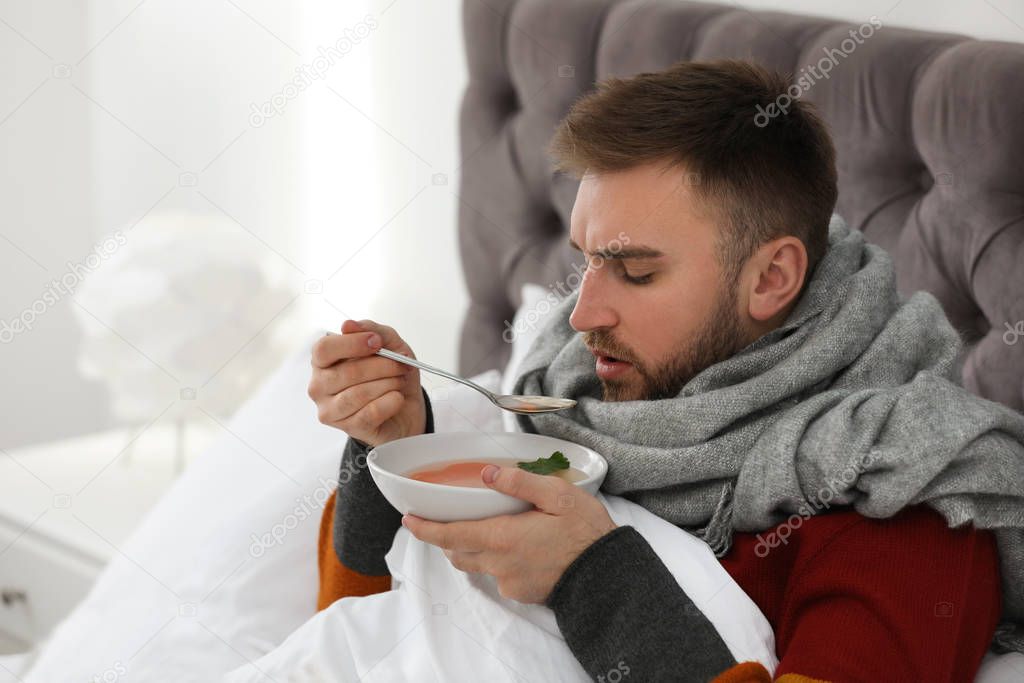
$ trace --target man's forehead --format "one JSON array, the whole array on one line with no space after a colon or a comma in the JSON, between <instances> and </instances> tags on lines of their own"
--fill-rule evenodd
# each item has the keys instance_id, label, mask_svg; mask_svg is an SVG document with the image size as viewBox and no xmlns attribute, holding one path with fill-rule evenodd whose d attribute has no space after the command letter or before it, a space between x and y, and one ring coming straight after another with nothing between
<instances>
[{"instance_id":1,"label":"man's forehead","mask_svg":"<svg viewBox=\"0 0 1024 683\"><path fill-rule=\"evenodd\" d=\"M678 171L659 174L649 168L639 168L583 177L571 217L569 240L570 246L598 254L610 243L635 247L636 254L619 258L654 258L672 250L672 245L684 237L682 224L686 223L691 212L686 208L687 191Z\"/></svg>"}]
</instances>

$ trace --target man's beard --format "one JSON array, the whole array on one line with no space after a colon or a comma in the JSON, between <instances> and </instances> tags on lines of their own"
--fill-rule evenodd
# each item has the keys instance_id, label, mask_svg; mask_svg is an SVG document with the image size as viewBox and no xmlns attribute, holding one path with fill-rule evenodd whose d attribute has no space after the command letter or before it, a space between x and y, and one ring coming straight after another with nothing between
<instances>
[{"instance_id":1,"label":"man's beard","mask_svg":"<svg viewBox=\"0 0 1024 683\"><path fill-rule=\"evenodd\" d=\"M693 339L665 362L656 367L648 367L640 363L626 350L619 347L609 332L600 329L585 333L585 345L607 352L612 357L630 362L640 378L640 382L633 376L620 380L601 380L604 401L652 400L675 397L690 380L704 369L728 358L747 345L746 334L737 312L738 290L735 280L717 294L715 305L702 328L698 330Z\"/></svg>"}]
</instances>

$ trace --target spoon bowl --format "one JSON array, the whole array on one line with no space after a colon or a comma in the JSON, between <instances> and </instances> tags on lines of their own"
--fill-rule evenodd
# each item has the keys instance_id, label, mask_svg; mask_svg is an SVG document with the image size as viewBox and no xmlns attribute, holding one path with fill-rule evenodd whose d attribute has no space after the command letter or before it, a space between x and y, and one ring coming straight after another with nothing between
<instances>
[{"instance_id":1,"label":"spoon bowl","mask_svg":"<svg viewBox=\"0 0 1024 683\"><path fill-rule=\"evenodd\" d=\"M576 401L572 399L530 395L495 395L491 402L506 410L519 413L537 413L555 411L569 408L575 405Z\"/></svg>"}]
</instances>

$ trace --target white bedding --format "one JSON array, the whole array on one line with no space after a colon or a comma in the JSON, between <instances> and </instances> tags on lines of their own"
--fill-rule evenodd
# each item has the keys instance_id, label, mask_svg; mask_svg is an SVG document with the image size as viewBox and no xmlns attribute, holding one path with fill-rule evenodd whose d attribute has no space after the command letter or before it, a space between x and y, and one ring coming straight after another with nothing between
<instances>
[{"instance_id":1,"label":"white bedding","mask_svg":"<svg viewBox=\"0 0 1024 683\"><path fill-rule=\"evenodd\" d=\"M252 534L263 535L292 515L299 499L319 499L326 482L336 475L344 434L317 422L315 409L305 393L310 371L308 350L321 333L317 331L226 424L230 431L194 462L146 518L103 573L86 600L30 655L0 656L0 682L39 683L100 680L163 681L211 681L271 653L297 629L311 629L316 620L325 618L315 612L317 585L315 561L319 510L290 529L282 541L254 558ZM503 414L470 389L459 386L430 391L437 431L503 430ZM978 683L1005 683L1024 680L1024 655L987 656ZM503 379L495 369L473 379L489 389L496 390ZM541 323L516 340L516 347L528 347ZM299 670L277 680L318 680ZM540 288L523 301L534 306L544 292Z\"/></svg>"},{"instance_id":2,"label":"white bedding","mask_svg":"<svg viewBox=\"0 0 1024 683\"><path fill-rule=\"evenodd\" d=\"M297 629L275 651L224 676L224 683L257 683L267 680L391 683L443 683L463 681L580 681L592 680L575 659L561 635L551 611L541 606L521 604L501 597L491 576L456 571L438 548L418 541L404 528L399 530L386 560L393 579L393 590L367 597L341 599ZM772 629L761 612L724 569L703 542L622 497L597 494L617 525L632 524L647 540L697 607L714 624L736 661L759 661L771 672L777 667ZM1024 656L987 656L978 682L991 683L1022 680ZM629 661L621 661L618 667L628 672Z\"/></svg>"},{"instance_id":3,"label":"white bedding","mask_svg":"<svg viewBox=\"0 0 1024 683\"><path fill-rule=\"evenodd\" d=\"M368 597L341 599L296 630L278 649L224 677L228 683L258 682L268 677L282 681L300 672L310 680L341 681L443 683L454 681L591 681L562 638L552 611L540 605L526 605L501 597L493 579L487 575L468 574L454 568L439 548L419 541L402 527L386 559L394 581L392 591ZM777 665L772 629L758 608L728 574L703 542L622 497L598 495L617 525L631 524L646 538L696 605L712 621L737 661L760 661L772 672Z\"/></svg>"}]
</instances>

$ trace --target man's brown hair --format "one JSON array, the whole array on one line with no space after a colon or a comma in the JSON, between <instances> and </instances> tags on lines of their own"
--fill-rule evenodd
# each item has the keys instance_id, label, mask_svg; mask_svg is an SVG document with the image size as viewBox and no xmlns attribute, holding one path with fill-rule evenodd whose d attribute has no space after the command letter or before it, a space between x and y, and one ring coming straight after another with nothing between
<instances>
[{"instance_id":1,"label":"man's brown hair","mask_svg":"<svg viewBox=\"0 0 1024 683\"><path fill-rule=\"evenodd\" d=\"M679 168L724 229L717 242L718 255L728 283L734 283L744 263L762 243L789 234L803 241L808 255L808 277L827 249L828 224L838 196L834 148L826 127L809 102L790 97L788 80L778 73L747 61L725 60L712 62L680 62L663 71L642 73L627 79L611 78L599 82L596 90L577 100L559 126L549 146L557 170L579 177L587 173L623 170L648 162L664 162L667 168Z\"/></svg>"}]
</instances>

